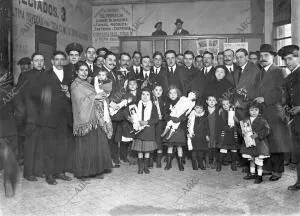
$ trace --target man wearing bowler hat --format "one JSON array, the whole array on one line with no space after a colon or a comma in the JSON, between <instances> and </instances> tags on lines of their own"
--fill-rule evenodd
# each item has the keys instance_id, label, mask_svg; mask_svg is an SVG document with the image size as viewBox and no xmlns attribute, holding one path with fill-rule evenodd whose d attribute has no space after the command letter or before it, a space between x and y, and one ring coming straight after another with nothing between
<instances>
[{"instance_id":1,"label":"man wearing bowler hat","mask_svg":"<svg viewBox=\"0 0 300 216\"><path fill-rule=\"evenodd\" d=\"M286 103L290 109L289 108L289 112L291 117L291 124L293 143L292 153L294 157L295 155L297 166L297 180L295 184L288 187L288 189L293 191L300 190L300 96L299 98L300 92L300 72L299 51L299 47L295 45L289 45L285 46L278 51L278 55L282 57L286 65L291 72L288 76L285 81Z\"/></svg>"},{"instance_id":2,"label":"man wearing bowler hat","mask_svg":"<svg viewBox=\"0 0 300 216\"><path fill-rule=\"evenodd\" d=\"M257 92L255 100L259 103L263 105L263 116L268 122L270 126L270 134L268 138L268 142L270 151L270 158L265 161L264 168L267 171L271 174L270 181L276 181L280 179L282 174L284 171L284 153L288 153L290 151L291 141L291 136L286 115L283 111L283 100L284 95L283 91L284 83L284 70L274 64L274 59L277 54L273 48L270 44L262 44L260 48L260 63L262 67L261 71L257 76Z\"/></svg>"},{"instance_id":3,"label":"man wearing bowler hat","mask_svg":"<svg viewBox=\"0 0 300 216\"><path fill-rule=\"evenodd\" d=\"M184 22L179 18L178 18L175 23L176 27L175 31L174 31L173 35L189 35L189 32L187 30L183 29L182 25L183 25Z\"/></svg>"},{"instance_id":4,"label":"man wearing bowler hat","mask_svg":"<svg viewBox=\"0 0 300 216\"><path fill-rule=\"evenodd\" d=\"M68 56L69 64L65 65L63 68L65 75L63 82L63 84L70 86L74 79L75 79L76 75L75 69L75 65L80 59L81 53L82 55L83 50L82 46L78 43L71 43L66 46L65 50Z\"/></svg>"},{"instance_id":5,"label":"man wearing bowler hat","mask_svg":"<svg viewBox=\"0 0 300 216\"><path fill-rule=\"evenodd\" d=\"M152 36L167 36L167 33L166 32L162 30L162 22L160 21L156 23L154 27L155 27L156 30L152 33Z\"/></svg>"}]
</instances>

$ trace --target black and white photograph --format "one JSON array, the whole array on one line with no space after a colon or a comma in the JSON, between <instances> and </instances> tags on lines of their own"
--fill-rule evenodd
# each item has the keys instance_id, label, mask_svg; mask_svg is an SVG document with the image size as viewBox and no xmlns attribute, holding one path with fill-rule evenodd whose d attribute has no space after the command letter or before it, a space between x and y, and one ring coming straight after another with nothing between
<instances>
[{"instance_id":1,"label":"black and white photograph","mask_svg":"<svg viewBox=\"0 0 300 216\"><path fill-rule=\"evenodd\" d=\"M0 0L0 216L224 216L298 216L300 212L300 0Z\"/></svg>"}]
</instances>

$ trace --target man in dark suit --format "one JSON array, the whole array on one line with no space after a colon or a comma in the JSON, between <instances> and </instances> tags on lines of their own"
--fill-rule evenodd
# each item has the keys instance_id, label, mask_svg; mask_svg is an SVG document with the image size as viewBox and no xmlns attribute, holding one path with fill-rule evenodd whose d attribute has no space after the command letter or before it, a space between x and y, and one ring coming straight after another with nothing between
<instances>
[{"instance_id":1,"label":"man in dark suit","mask_svg":"<svg viewBox=\"0 0 300 216\"><path fill-rule=\"evenodd\" d=\"M161 52L157 51L153 54L152 59L153 57L153 65L152 70L154 74L155 75L153 80L154 84L157 83L161 84L163 88L164 94L166 93L168 87L167 84L167 70L166 68L162 66L163 56L163 55Z\"/></svg>"},{"instance_id":2,"label":"man in dark suit","mask_svg":"<svg viewBox=\"0 0 300 216\"><path fill-rule=\"evenodd\" d=\"M183 25L184 22L179 18L178 18L175 23L176 28L173 34L174 35L189 35L189 32L187 30L183 29L182 25Z\"/></svg>"},{"instance_id":3,"label":"man in dark suit","mask_svg":"<svg viewBox=\"0 0 300 216\"><path fill-rule=\"evenodd\" d=\"M224 52L224 63L227 68L229 72L226 77L234 86L236 86L237 80L235 80L234 74L237 73L239 73L241 69L240 68L238 65L233 62L234 58L234 51L230 49L226 49Z\"/></svg>"},{"instance_id":4,"label":"man in dark suit","mask_svg":"<svg viewBox=\"0 0 300 216\"><path fill-rule=\"evenodd\" d=\"M71 84L77 76L75 70L75 65L80 59L83 49L81 45L77 43L71 43L66 46L65 50L68 56L69 64L65 65L64 65L63 69L65 73L65 76L63 82L66 85L70 86ZM72 82L67 82L67 81L71 81Z\"/></svg>"},{"instance_id":5,"label":"man in dark suit","mask_svg":"<svg viewBox=\"0 0 300 216\"><path fill-rule=\"evenodd\" d=\"M129 69L129 71L135 75L137 75L142 71L141 64L141 60L142 56L141 52L135 51L134 52L132 56L132 65Z\"/></svg>"},{"instance_id":6,"label":"man in dark suit","mask_svg":"<svg viewBox=\"0 0 300 216\"><path fill-rule=\"evenodd\" d=\"M90 46L91 47L87 47L85 54L86 60L86 62L88 66L89 72L89 76L91 76L91 74L99 74L97 73L101 70L100 69L95 63L94 65L94 62L96 58L96 50L95 48Z\"/></svg>"},{"instance_id":7,"label":"man in dark suit","mask_svg":"<svg viewBox=\"0 0 300 216\"><path fill-rule=\"evenodd\" d=\"M299 98L300 92L300 74L299 51L299 47L296 45L289 45L282 48L278 51L278 55L282 57L286 65L291 72L288 76L285 81L285 85L286 101L286 105L290 108L289 113L293 121L291 123L293 142L292 154L293 154L296 160L297 166L297 180L295 184L288 187L288 190L295 191L300 190L300 96Z\"/></svg>"},{"instance_id":8,"label":"man in dark suit","mask_svg":"<svg viewBox=\"0 0 300 216\"><path fill-rule=\"evenodd\" d=\"M18 118L22 118L22 121L24 121L25 132L24 155L24 178L30 181L37 181L36 176L42 175L42 160L41 143L39 143L37 139L38 131L37 120L38 122L38 115L40 107L40 101L39 92L36 92L37 86L39 82L41 76L44 72L44 56L39 53L34 53L32 56L32 62L33 68L27 72L21 74L18 84L16 88L21 90L21 92L18 96L18 101L19 101L16 105L16 110L22 109L22 116L18 116Z\"/></svg>"},{"instance_id":9,"label":"man in dark suit","mask_svg":"<svg viewBox=\"0 0 300 216\"><path fill-rule=\"evenodd\" d=\"M71 178L65 175L65 171L69 169L68 165L72 154L69 150L69 142L70 132L69 127L71 126L70 119L72 119L72 109L70 99L70 95L67 88L62 84L65 76L63 69L63 62L65 61L66 57L65 53L61 51L55 51L51 60L53 68L43 73L40 80L40 90L34 92L38 92L41 99L41 108L39 109L38 122L40 129L38 137L38 141L42 143L43 147L43 162L44 172L46 176L46 182L51 185L57 184L55 179L58 178L70 182Z\"/></svg>"},{"instance_id":10,"label":"man in dark suit","mask_svg":"<svg viewBox=\"0 0 300 216\"><path fill-rule=\"evenodd\" d=\"M214 58L213 53L209 52L210 51L205 51L203 54L203 62L204 66L201 72L204 76L205 77L206 83L208 83L215 79L215 71L213 65L213 60Z\"/></svg>"},{"instance_id":11,"label":"man in dark suit","mask_svg":"<svg viewBox=\"0 0 300 216\"><path fill-rule=\"evenodd\" d=\"M261 73L257 77L257 96L255 100L259 103L263 105L264 109L263 116L268 122L270 126L271 130L268 139L271 156L265 163L264 169L273 173L269 180L272 181L276 181L280 179L282 174L284 171L284 153L288 153L290 150L291 138L289 128L287 121L283 121L282 119L286 119L285 113L282 113L283 107L283 100L282 102L283 95L284 73L283 69L279 67L274 64L274 59L277 54L273 48L270 44L263 44L260 48L260 63L262 67Z\"/></svg>"},{"instance_id":12,"label":"man in dark suit","mask_svg":"<svg viewBox=\"0 0 300 216\"><path fill-rule=\"evenodd\" d=\"M166 32L162 30L162 22L160 21L156 23L154 27L155 27L156 30L152 33L152 36L167 36L167 33Z\"/></svg>"},{"instance_id":13,"label":"man in dark suit","mask_svg":"<svg viewBox=\"0 0 300 216\"><path fill-rule=\"evenodd\" d=\"M165 57L167 61L168 68L167 77L167 86L175 85L183 94L186 94L187 88L187 76L184 67L180 66L176 64L176 52L173 50L169 50L165 52Z\"/></svg>"},{"instance_id":14,"label":"man in dark suit","mask_svg":"<svg viewBox=\"0 0 300 216\"><path fill-rule=\"evenodd\" d=\"M188 82L192 81L194 77L196 77L200 72L200 70L198 68L194 67L193 63L194 59L194 53L192 51L188 50L184 52L184 65L186 69L187 72Z\"/></svg>"},{"instance_id":15,"label":"man in dark suit","mask_svg":"<svg viewBox=\"0 0 300 216\"><path fill-rule=\"evenodd\" d=\"M138 80L141 80L141 86L140 88L142 89L146 87L151 88L154 83L156 76L152 70L151 72L151 63L150 56L143 56L142 59L142 71L138 77Z\"/></svg>"},{"instance_id":16,"label":"man in dark suit","mask_svg":"<svg viewBox=\"0 0 300 216\"><path fill-rule=\"evenodd\" d=\"M249 61L248 58L248 51L242 48L237 50L235 54L236 54L237 63L238 65L241 69L234 72L234 78L236 81L236 88L239 89L244 88L247 92L247 96L250 100L251 99L255 98L256 94L256 90L257 84L256 78L257 76L260 72L256 65ZM241 120L246 119L248 115L247 104L249 103L244 102L239 105L237 111L241 119L238 120Z\"/></svg>"}]
</instances>

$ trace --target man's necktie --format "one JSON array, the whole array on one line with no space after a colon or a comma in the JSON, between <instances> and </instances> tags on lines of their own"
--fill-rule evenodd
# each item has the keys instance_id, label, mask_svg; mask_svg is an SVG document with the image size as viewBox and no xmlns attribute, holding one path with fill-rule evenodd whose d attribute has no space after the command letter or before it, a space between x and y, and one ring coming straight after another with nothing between
<instances>
[{"instance_id":1,"label":"man's necktie","mask_svg":"<svg viewBox=\"0 0 300 216\"><path fill-rule=\"evenodd\" d=\"M206 76L208 72L208 71L206 67L204 73Z\"/></svg>"},{"instance_id":2,"label":"man's necktie","mask_svg":"<svg viewBox=\"0 0 300 216\"><path fill-rule=\"evenodd\" d=\"M170 71L173 75L173 72L174 74L173 67L170 67Z\"/></svg>"},{"instance_id":3,"label":"man's necktie","mask_svg":"<svg viewBox=\"0 0 300 216\"><path fill-rule=\"evenodd\" d=\"M266 71L263 67L261 75L261 80L263 80L266 73Z\"/></svg>"},{"instance_id":4,"label":"man's necktie","mask_svg":"<svg viewBox=\"0 0 300 216\"><path fill-rule=\"evenodd\" d=\"M156 67L155 72L156 76L158 73L158 69Z\"/></svg>"},{"instance_id":5,"label":"man's necktie","mask_svg":"<svg viewBox=\"0 0 300 216\"><path fill-rule=\"evenodd\" d=\"M230 73L232 73L232 68L230 68Z\"/></svg>"}]
</instances>

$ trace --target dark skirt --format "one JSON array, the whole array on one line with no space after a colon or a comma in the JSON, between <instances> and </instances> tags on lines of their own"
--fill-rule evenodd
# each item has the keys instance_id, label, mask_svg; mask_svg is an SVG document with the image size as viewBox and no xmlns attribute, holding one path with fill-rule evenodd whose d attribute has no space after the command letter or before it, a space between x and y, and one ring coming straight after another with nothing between
<instances>
[{"instance_id":1,"label":"dark skirt","mask_svg":"<svg viewBox=\"0 0 300 216\"><path fill-rule=\"evenodd\" d=\"M185 146L187 145L186 140L186 135L184 131L180 126L175 132L172 137L168 140L164 140L163 146L164 145L168 147L179 146Z\"/></svg>"},{"instance_id":2,"label":"dark skirt","mask_svg":"<svg viewBox=\"0 0 300 216\"><path fill-rule=\"evenodd\" d=\"M157 146L155 141L144 141L139 139L135 139L132 144L132 150L139 152L151 152L157 149Z\"/></svg>"},{"instance_id":3,"label":"dark skirt","mask_svg":"<svg viewBox=\"0 0 300 216\"><path fill-rule=\"evenodd\" d=\"M253 157L257 157L261 155L262 156L270 156L270 153L269 148L267 142L263 141L257 141L257 138L256 140L256 146L246 148L246 146L245 144L241 147L240 152L242 154L249 155Z\"/></svg>"},{"instance_id":4,"label":"dark skirt","mask_svg":"<svg viewBox=\"0 0 300 216\"><path fill-rule=\"evenodd\" d=\"M75 138L76 143L75 152L75 157L76 167L74 173L76 177L84 177L99 174L103 172L112 168L112 163L110 151L107 138L105 133L100 127L89 132L87 135Z\"/></svg>"},{"instance_id":5,"label":"dark skirt","mask_svg":"<svg viewBox=\"0 0 300 216\"><path fill-rule=\"evenodd\" d=\"M221 132L224 136L220 135L219 137L219 141L217 143L216 147L221 149L232 150L236 150L240 149L240 146L238 140L238 134L236 129L233 128L228 130L223 131L223 133Z\"/></svg>"}]
</instances>

